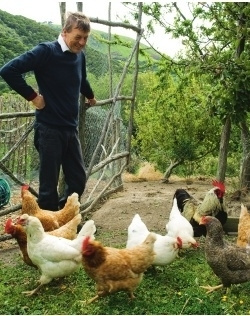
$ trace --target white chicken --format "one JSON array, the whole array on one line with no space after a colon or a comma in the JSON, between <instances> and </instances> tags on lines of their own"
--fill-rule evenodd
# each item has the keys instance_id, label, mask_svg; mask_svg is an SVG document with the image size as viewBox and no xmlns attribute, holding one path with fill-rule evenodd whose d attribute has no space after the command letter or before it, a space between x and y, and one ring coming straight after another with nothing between
<instances>
[{"instance_id":1,"label":"white chicken","mask_svg":"<svg viewBox=\"0 0 250 316\"><path fill-rule=\"evenodd\" d=\"M194 233L192 225L189 222L181 213L178 208L177 204L177 200L178 199L174 198L172 208L169 216L169 220L166 226L167 235L170 236L177 238L175 237L179 236L182 241L181 249L182 248L188 248L192 246L192 247L197 248L198 244L194 238Z\"/></svg>"},{"instance_id":2,"label":"white chicken","mask_svg":"<svg viewBox=\"0 0 250 316\"><path fill-rule=\"evenodd\" d=\"M161 266L169 264L177 257L179 249L180 242L179 238L173 237L167 235L163 236L159 234L154 233L156 237L156 240L154 244L154 251L156 255L152 264L156 266ZM128 237L127 241L126 248L131 248L138 245L142 244L143 242L150 232L144 222L142 221L140 216L137 213L132 220L132 221L128 228Z\"/></svg>"},{"instance_id":3,"label":"white chicken","mask_svg":"<svg viewBox=\"0 0 250 316\"><path fill-rule=\"evenodd\" d=\"M45 232L40 220L36 217L30 216L27 214L22 214L17 222L25 228L27 235L27 248L28 254L32 262L39 268L41 275L39 282L40 284L34 290L25 292L29 296L35 294L44 284L48 284L52 279L69 275L76 271L81 265L82 254L81 253L81 246L85 236L90 236L93 240L96 228L93 220L87 221L83 226L77 237L73 240L66 239L61 237L52 236Z\"/></svg>"}]
</instances>

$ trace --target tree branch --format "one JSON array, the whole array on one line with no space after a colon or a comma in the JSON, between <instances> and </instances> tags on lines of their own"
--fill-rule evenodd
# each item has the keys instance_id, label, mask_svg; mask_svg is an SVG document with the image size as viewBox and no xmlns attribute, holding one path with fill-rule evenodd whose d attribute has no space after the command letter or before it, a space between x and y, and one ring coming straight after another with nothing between
<instances>
[{"instance_id":1,"label":"tree branch","mask_svg":"<svg viewBox=\"0 0 250 316\"><path fill-rule=\"evenodd\" d=\"M139 28L138 27L127 23L119 22L115 22L104 20L102 20L98 18L90 18L90 20L91 22L105 25L109 26L118 27L122 27L127 29L131 29L140 34L144 33L143 32L143 30Z\"/></svg>"}]
</instances>

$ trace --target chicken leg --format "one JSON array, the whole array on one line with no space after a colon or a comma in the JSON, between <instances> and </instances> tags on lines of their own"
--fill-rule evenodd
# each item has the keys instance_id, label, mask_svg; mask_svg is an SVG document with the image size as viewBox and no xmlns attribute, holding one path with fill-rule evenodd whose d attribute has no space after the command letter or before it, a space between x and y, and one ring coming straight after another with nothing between
<instances>
[{"instance_id":1,"label":"chicken leg","mask_svg":"<svg viewBox=\"0 0 250 316\"><path fill-rule=\"evenodd\" d=\"M34 290L30 291L23 291L22 293L27 295L25 296L31 296L36 293L37 293L39 289L43 286L43 284L39 284Z\"/></svg>"},{"instance_id":2,"label":"chicken leg","mask_svg":"<svg viewBox=\"0 0 250 316\"><path fill-rule=\"evenodd\" d=\"M101 296L103 296L107 294L108 293L106 293L103 291L99 291L97 295L90 299L85 301L80 301L85 304L89 304L93 302L99 298ZM131 300L135 299L135 297L132 291L131 293L129 290L129 296Z\"/></svg>"},{"instance_id":3,"label":"chicken leg","mask_svg":"<svg viewBox=\"0 0 250 316\"><path fill-rule=\"evenodd\" d=\"M203 288L207 290L206 294L210 293L221 288L223 288L223 284L219 284L221 285L213 286L213 287L209 285L207 286L200 286L200 288Z\"/></svg>"},{"instance_id":4,"label":"chicken leg","mask_svg":"<svg viewBox=\"0 0 250 316\"><path fill-rule=\"evenodd\" d=\"M82 301L86 304L90 304L99 298L99 297L98 293L97 295L90 299L85 301Z\"/></svg>"}]
</instances>

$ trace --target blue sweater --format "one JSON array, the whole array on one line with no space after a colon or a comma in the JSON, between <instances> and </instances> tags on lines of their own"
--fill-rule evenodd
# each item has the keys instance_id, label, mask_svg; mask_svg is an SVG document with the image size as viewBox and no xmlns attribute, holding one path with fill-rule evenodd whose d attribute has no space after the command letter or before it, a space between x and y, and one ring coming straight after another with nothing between
<instances>
[{"instance_id":1,"label":"blue sweater","mask_svg":"<svg viewBox=\"0 0 250 316\"><path fill-rule=\"evenodd\" d=\"M33 70L39 89L39 93L44 96L45 106L42 110L36 110L36 121L55 127L75 127L78 125L79 97L80 93L89 99L94 98L94 94L86 77L86 66L85 57L83 53L74 54L69 51L63 52L58 41L54 41L40 44L31 50L12 60L5 65L0 70L0 74L10 87L30 102L36 95L34 89L26 83L23 74Z\"/></svg>"}]
</instances>

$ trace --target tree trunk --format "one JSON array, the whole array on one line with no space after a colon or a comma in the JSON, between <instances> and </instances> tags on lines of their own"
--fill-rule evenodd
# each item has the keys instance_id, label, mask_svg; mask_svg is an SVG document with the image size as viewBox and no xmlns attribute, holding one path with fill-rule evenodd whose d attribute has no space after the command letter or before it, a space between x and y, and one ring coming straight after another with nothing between
<instances>
[{"instance_id":1,"label":"tree trunk","mask_svg":"<svg viewBox=\"0 0 250 316\"><path fill-rule=\"evenodd\" d=\"M168 180L172 173L173 169L182 163L184 162L182 161L177 161L173 162L171 161L170 165L168 167L165 172L163 177L162 182L167 183L170 181Z\"/></svg>"},{"instance_id":2,"label":"tree trunk","mask_svg":"<svg viewBox=\"0 0 250 316\"><path fill-rule=\"evenodd\" d=\"M59 2L60 13L61 19L61 24L63 28L65 22L66 6L66 2Z\"/></svg>"},{"instance_id":3,"label":"tree trunk","mask_svg":"<svg viewBox=\"0 0 250 316\"><path fill-rule=\"evenodd\" d=\"M216 177L218 181L224 182L226 173L227 163L227 159L229 144L231 128L231 120L230 116L227 116L227 118L223 127L221 136L219 154L217 171L217 175Z\"/></svg>"},{"instance_id":4,"label":"tree trunk","mask_svg":"<svg viewBox=\"0 0 250 316\"><path fill-rule=\"evenodd\" d=\"M247 188L247 190L250 190L250 132L246 122L241 122L241 130L242 150L242 159L240 175L240 189Z\"/></svg>"},{"instance_id":5,"label":"tree trunk","mask_svg":"<svg viewBox=\"0 0 250 316\"><path fill-rule=\"evenodd\" d=\"M240 122L241 131L242 151L242 159L240 173L240 187L241 189L245 188L250 189L250 134L249 129L246 122L246 118ZM247 27L246 24L247 18L244 11L240 15L238 21L238 35L237 33L238 41L238 45L236 49L236 59L239 60L241 55L245 48ZM241 83L240 91L236 91L236 94L238 102L241 102L242 98L241 97L241 91L244 91L244 87ZM246 8L249 4L244 2L239 4L242 8Z\"/></svg>"}]
</instances>

